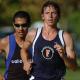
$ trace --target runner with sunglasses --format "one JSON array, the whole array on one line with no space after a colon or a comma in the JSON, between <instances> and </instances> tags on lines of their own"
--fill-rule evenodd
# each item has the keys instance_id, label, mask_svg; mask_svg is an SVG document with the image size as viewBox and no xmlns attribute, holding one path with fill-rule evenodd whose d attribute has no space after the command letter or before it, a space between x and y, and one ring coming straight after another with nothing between
<instances>
[{"instance_id":1,"label":"runner with sunglasses","mask_svg":"<svg viewBox=\"0 0 80 80\"><path fill-rule=\"evenodd\" d=\"M28 13L24 11L18 11L18 13L17 11L13 17L13 21L14 33L13 33L9 35L4 38L0 39L0 53L4 50L6 54L6 69L5 76L5 80L28 80L27 72L23 70L23 63L20 55L20 51L23 46L23 42L25 41L25 37L28 31L29 25L30 27L30 21L31 23L30 17Z\"/></svg>"}]
</instances>

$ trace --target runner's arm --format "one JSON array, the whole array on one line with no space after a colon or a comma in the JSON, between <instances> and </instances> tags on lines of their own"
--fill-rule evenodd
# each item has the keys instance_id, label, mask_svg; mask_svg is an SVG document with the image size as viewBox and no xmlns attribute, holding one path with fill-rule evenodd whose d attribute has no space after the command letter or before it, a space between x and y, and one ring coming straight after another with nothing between
<instances>
[{"instance_id":1,"label":"runner's arm","mask_svg":"<svg viewBox=\"0 0 80 80\"><path fill-rule=\"evenodd\" d=\"M23 48L21 50L21 57L23 61L24 66L23 67L25 71L29 72L30 71L32 66L31 65L32 62L31 61L29 54L28 49L32 43L34 39L36 32L36 30L32 30L29 32L28 33L25 40Z\"/></svg>"},{"instance_id":2,"label":"runner's arm","mask_svg":"<svg viewBox=\"0 0 80 80\"><path fill-rule=\"evenodd\" d=\"M67 68L70 68L72 70L76 70L77 66L76 55L74 48L73 42L72 38L70 34L66 32L64 32L63 37L64 37L65 47L66 48L62 48L64 47L57 43L54 45L54 49L55 47L58 52L60 56L63 60ZM66 51L66 56L65 54Z\"/></svg>"},{"instance_id":3,"label":"runner's arm","mask_svg":"<svg viewBox=\"0 0 80 80\"><path fill-rule=\"evenodd\" d=\"M72 70L76 70L77 66L76 55L74 48L73 40L71 35L68 33L64 33L63 37L64 35L64 39L66 47L66 49L65 47L67 55L65 56L66 55L62 56L62 57L64 61L66 66Z\"/></svg>"}]
</instances>

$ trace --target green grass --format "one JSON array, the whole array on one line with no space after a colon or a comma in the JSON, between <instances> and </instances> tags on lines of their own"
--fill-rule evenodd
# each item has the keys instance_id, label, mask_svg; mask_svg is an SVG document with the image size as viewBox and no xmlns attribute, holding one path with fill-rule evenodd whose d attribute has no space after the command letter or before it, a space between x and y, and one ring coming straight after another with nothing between
<instances>
[{"instance_id":1,"label":"green grass","mask_svg":"<svg viewBox=\"0 0 80 80\"><path fill-rule=\"evenodd\" d=\"M75 71L67 70L67 72L65 78L67 80L80 80L80 57L77 61L78 65L78 69Z\"/></svg>"},{"instance_id":2,"label":"green grass","mask_svg":"<svg viewBox=\"0 0 80 80\"><path fill-rule=\"evenodd\" d=\"M65 77L65 80L80 80L80 70L75 71L75 72L68 70L67 69L67 73Z\"/></svg>"},{"instance_id":3,"label":"green grass","mask_svg":"<svg viewBox=\"0 0 80 80\"><path fill-rule=\"evenodd\" d=\"M2 74L3 76L5 69L5 61L4 60L0 58L0 74Z\"/></svg>"}]
</instances>

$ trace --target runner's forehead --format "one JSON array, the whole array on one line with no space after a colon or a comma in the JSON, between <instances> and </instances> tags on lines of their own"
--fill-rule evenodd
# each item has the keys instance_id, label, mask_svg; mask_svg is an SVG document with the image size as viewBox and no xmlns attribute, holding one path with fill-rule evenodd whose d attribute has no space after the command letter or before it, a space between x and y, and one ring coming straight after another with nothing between
<instances>
[{"instance_id":1,"label":"runner's forehead","mask_svg":"<svg viewBox=\"0 0 80 80\"><path fill-rule=\"evenodd\" d=\"M27 23L27 19L23 18L15 18L15 23Z\"/></svg>"},{"instance_id":2,"label":"runner's forehead","mask_svg":"<svg viewBox=\"0 0 80 80\"><path fill-rule=\"evenodd\" d=\"M56 11L55 7L51 5L50 5L46 7L44 7L44 11L48 10L52 10Z\"/></svg>"}]
</instances>

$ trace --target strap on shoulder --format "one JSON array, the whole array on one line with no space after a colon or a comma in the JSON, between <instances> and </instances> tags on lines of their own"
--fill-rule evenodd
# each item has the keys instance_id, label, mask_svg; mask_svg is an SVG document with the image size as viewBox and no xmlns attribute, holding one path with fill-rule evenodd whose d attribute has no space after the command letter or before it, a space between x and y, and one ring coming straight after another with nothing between
<instances>
[{"instance_id":1,"label":"strap on shoulder","mask_svg":"<svg viewBox=\"0 0 80 80\"><path fill-rule=\"evenodd\" d=\"M16 43L15 40L14 34L11 34L9 37L9 52L8 56L6 60L6 69L4 77L5 75L5 80L7 77L8 73L7 73L10 63L11 60L14 53Z\"/></svg>"},{"instance_id":2,"label":"strap on shoulder","mask_svg":"<svg viewBox=\"0 0 80 80\"><path fill-rule=\"evenodd\" d=\"M34 53L34 49L35 43L38 38L41 32L42 28L43 27L41 27L37 29L36 37L35 38L32 45L32 58L33 60Z\"/></svg>"},{"instance_id":3,"label":"strap on shoulder","mask_svg":"<svg viewBox=\"0 0 80 80\"><path fill-rule=\"evenodd\" d=\"M63 30L59 30L59 37L63 47L64 47L64 42L63 33L64 31Z\"/></svg>"}]
</instances>

